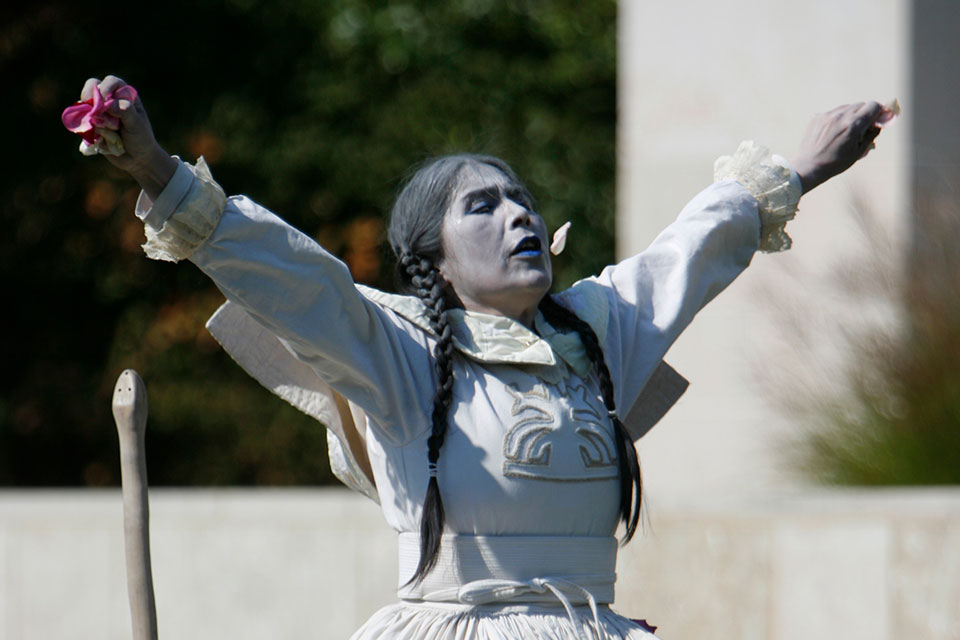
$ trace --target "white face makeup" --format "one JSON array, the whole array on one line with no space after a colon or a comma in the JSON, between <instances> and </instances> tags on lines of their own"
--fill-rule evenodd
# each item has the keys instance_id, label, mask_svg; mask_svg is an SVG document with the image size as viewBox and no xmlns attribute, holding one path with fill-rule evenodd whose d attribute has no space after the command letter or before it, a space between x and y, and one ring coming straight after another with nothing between
<instances>
[{"instance_id":1,"label":"white face makeup","mask_svg":"<svg viewBox=\"0 0 960 640\"><path fill-rule=\"evenodd\" d=\"M531 210L524 191L493 166L475 163L464 168L444 220L442 233L444 257L438 268L452 286L466 309L510 317L531 327L540 300L549 289L552 281L552 272L546 228L542 218Z\"/></svg>"}]
</instances>

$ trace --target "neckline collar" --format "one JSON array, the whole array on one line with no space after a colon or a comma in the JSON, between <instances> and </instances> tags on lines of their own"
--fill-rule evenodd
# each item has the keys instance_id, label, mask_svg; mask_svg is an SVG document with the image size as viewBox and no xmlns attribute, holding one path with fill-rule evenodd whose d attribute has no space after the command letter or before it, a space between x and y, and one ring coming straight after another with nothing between
<instances>
[{"instance_id":1,"label":"neckline collar","mask_svg":"<svg viewBox=\"0 0 960 640\"><path fill-rule=\"evenodd\" d=\"M534 320L534 331L513 319L497 315L452 308L449 312L454 347L464 355L474 360L487 363L520 364L556 366L560 359L582 377L589 375L592 366L578 335L574 333L561 333L549 324L538 310ZM430 326L423 303L416 297L386 293L363 285L357 285L358 290L367 298L392 310L431 335L435 335Z\"/></svg>"}]
</instances>

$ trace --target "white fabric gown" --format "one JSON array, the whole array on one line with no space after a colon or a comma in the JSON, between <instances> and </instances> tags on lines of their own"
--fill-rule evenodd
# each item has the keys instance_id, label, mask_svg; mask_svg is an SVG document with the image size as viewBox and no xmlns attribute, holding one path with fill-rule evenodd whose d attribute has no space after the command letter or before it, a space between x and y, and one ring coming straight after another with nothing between
<instances>
[{"instance_id":1,"label":"white fabric gown","mask_svg":"<svg viewBox=\"0 0 960 640\"><path fill-rule=\"evenodd\" d=\"M426 442L435 384L431 355L435 341L418 300L355 286L346 267L313 241L246 197L225 198L201 161L195 169L183 163L155 204L141 194L137 214L146 222L148 256L168 260L188 258L212 278L229 300L207 325L236 360L268 388L329 426L333 469L346 484L380 502L387 523L399 533L399 603L379 610L353 638L481 639L546 638L653 638L652 632L612 611L619 497L616 451L611 425L591 365L576 334L560 334L538 315L533 331L507 318L458 310L451 313L455 346L453 401L438 473L447 522L438 566L420 585L405 585L418 561L417 535L427 480ZM697 196L647 250L557 295L558 300L591 325L600 340L615 385L617 406L628 410L626 423L636 439L652 426L684 390L687 383L661 361L664 353L697 312L747 266L770 232L783 239L782 217L764 225L766 194L796 191L793 206L799 198L795 174L762 160L757 171L770 175L761 193L732 180L716 183Z\"/></svg>"}]
</instances>

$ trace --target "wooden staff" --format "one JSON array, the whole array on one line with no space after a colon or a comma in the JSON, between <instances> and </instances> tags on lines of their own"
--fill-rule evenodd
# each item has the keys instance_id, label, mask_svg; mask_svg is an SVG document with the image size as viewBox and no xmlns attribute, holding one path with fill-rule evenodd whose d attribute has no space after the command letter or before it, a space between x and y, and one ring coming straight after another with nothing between
<instances>
[{"instance_id":1,"label":"wooden staff","mask_svg":"<svg viewBox=\"0 0 960 640\"><path fill-rule=\"evenodd\" d=\"M149 520L147 471L145 453L145 432L148 409L147 396L144 382L135 370L127 369L122 372L117 381L112 403L113 413L119 436L124 524L124 538L128 594L130 606L134 640L157 640L157 625L150 556L149 537Z\"/></svg>"}]
</instances>

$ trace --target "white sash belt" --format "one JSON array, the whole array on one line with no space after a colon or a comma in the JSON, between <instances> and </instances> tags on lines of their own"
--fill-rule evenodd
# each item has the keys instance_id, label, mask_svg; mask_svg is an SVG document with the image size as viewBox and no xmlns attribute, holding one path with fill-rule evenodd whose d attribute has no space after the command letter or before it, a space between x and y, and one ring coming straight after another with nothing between
<instances>
[{"instance_id":1,"label":"white sash belt","mask_svg":"<svg viewBox=\"0 0 960 640\"><path fill-rule=\"evenodd\" d=\"M414 573L419 561L419 534L402 532L399 537L399 598L432 602L456 602L475 605L505 602L561 603L578 633L584 640L583 627L573 605L588 605L592 611L598 638L607 636L599 620L597 603L606 604L613 602L617 545L614 537L511 536L444 535L436 567L419 584L403 585Z\"/></svg>"}]
</instances>

